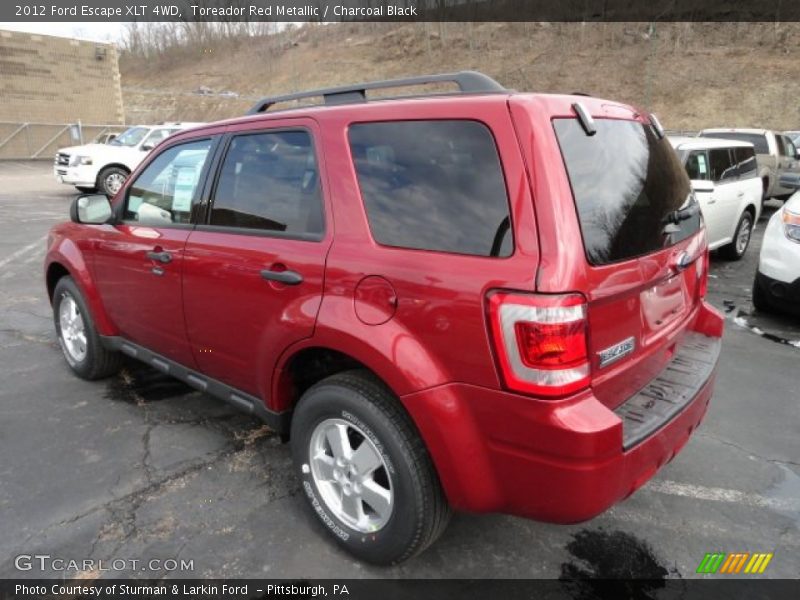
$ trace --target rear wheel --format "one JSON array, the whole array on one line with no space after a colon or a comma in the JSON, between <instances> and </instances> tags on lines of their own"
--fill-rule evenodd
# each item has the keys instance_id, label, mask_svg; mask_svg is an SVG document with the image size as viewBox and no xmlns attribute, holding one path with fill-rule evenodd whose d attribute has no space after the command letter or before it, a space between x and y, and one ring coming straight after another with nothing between
<instances>
[{"instance_id":1,"label":"rear wheel","mask_svg":"<svg viewBox=\"0 0 800 600\"><path fill-rule=\"evenodd\" d=\"M390 390L366 371L350 371L329 377L310 388L301 398L293 415L291 437L293 459L311 509L340 545L362 560L377 564L397 564L422 551L437 539L449 521L450 511L432 462L414 425Z\"/></svg>"},{"instance_id":2,"label":"rear wheel","mask_svg":"<svg viewBox=\"0 0 800 600\"><path fill-rule=\"evenodd\" d=\"M55 327L60 346L67 362L73 371L81 378L91 380L107 377L117 372L121 366L121 357L118 353L109 351L103 346L81 293L71 277L65 276L60 279L55 287L53 297L53 310Z\"/></svg>"},{"instance_id":3,"label":"rear wheel","mask_svg":"<svg viewBox=\"0 0 800 600\"><path fill-rule=\"evenodd\" d=\"M110 198L114 196L122 186L130 173L126 169L119 167L108 167L99 172L97 183L97 189Z\"/></svg>"},{"instance_id":4,"label":"rear wheel","mask_svg":"<svg viewBox=\"0 0 800 600\"><path fill-rule=\"evenodd\" d=\"M729 260L740 260L744 255L749 245L754 224L754 218L752 213L748 209L742 213L732 241L728 244L720 248L720 255Z\"/></svg>"}]
</instances>

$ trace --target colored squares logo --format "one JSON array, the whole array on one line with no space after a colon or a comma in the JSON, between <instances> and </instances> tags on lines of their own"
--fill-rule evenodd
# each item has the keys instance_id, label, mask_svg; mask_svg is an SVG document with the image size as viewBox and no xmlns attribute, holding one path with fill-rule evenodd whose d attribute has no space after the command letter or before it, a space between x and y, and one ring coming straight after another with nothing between
<instances>
[{"instance_id":1,"label":"colored squares logo","mask_svg":"<svg viewBox=\"0 0 800 600\"><path fill-rule=\"evenodd\" d=\"M706 553L696 571L697 573L710 574L720 573L721 574L759 574L764 573L773 556L773 553Z\"/></svg>"}]
</instances>

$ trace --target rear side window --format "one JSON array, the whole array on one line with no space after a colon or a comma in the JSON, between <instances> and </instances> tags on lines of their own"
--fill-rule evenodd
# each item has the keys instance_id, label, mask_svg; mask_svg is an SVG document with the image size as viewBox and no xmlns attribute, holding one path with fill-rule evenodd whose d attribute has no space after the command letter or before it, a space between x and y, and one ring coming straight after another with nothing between
<instances>
[{"instance_id":1,"label":"rear side window","mask_svg":"<svg viewBox=\"0 0 800 600\"><path fill-rule=\"evenodd\" d=\"M232 138L222 165L214 196L210 219L210 225L224 226L284 233L301 237L318 237L322 235L324 222L318 170L310 134L305 131L277 131L264 133L240 135Z\"/></svg>"},{"instance_id":2,"label":"rear side window","mask_svg":"<svg viewBox=\"0 0 800 600\"><path fill-rule=\"evenodd\" d=\"M676 243L696 233L700 227L700 212L691 190L690 182L681 162L666 138L658 139L651 127L634 121L603 119L596 119L597 134L588 137L576 118L560 118L553 121L575 200L587 257L592 264L599 265L620 261L656 251Z\"/></svg>"},{"instance_id":3,"label":"rear side window","mask_svg":"<svg viewBox=\"0 0 800 600\"><path fill-rule=\"evenodd\" d=\"M479 122L463 120L405 121L355 124L349 128L349 142L373 238L382 245L484 256L509 256L513 250L508 200L503 172L494 140L488 128Z\"/></svg>"},{"instance_id":4,"label":"rear side window","mask_svg":"<svg viewBox=\"0 0 800 600\"><path fill-rule=\"evenodd\" d=\"M699 134L702 137L708 137L718 139L728 139L748 142L754 145L756 154L769 154L769 148L766 136L762 134L735 132L708 132Z\"/></svg>"},{"instance_id":5,"label":"rear side window","mask_svg":"<svg viewBox=\"0 0 800 600\"><path fill-rule=\"evenodd\" d=\"M757 163L754 150L753 148L745 147L737 147L733 149L738 176L741 178L751 178L757 176Z\"/></svg>"},{"instance_id":6,"label":"rear side window","mask_svg":"<svg viewBox=\"0 0 800 600\"><path fill-rule=\"evenodd\" d=\"M736 178L737 174L736 166L733 161L732 151L726 148L709 149L710 164L711 168L711 177L713 181L723 183Z\"/></svg>"}]
</instances>

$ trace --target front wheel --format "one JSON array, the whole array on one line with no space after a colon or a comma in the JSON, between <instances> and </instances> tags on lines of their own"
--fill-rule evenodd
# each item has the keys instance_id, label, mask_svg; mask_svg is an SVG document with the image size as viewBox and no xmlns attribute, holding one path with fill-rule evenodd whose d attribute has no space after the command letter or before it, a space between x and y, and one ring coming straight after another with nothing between
<instances>
[{"instance_id":1,"label":"front wheel","mask_svg":"<svg viewBox=\"0 0 800 600\"><path fill-rule=\"evenodd\" d=\"M355 370L331 376L311 387L299 401L292 420L291 441L293 458L306 497L313 512L341 546L362 560L383 565L399 563L419 553L437 539L449 521L450 511L430 457L413 423L392 392L368 372Z\"/></svg>"},{"instance_id":2,"label":"front wheel","mask_svg":"<svg viewBox=\"0 0 800 600\"><path fill-rule=\"evenodd\" d=\"M107 167L99 173L97 181L97 189L110 198L113 198L123 185L129 174L127 170L120 167Z\"/></svg>"},{"instance_id":3,"label":"front wheel","mask_svg":"<svg viewBox=\"0 0 800 600\"><path fill-rule=\"evenodd\" d=\"M730 260L741 260L745 253L749 245L754 225L754 218L750 211L746 209L741 216L732 241L720 249L720 255L724 258Z\"/></svg>"},{"instance_id":4,"label":"front wheel","mask_svg":"<svg viewBox=\"0 0 800 600\"><path fill-rule=\"evenodd\" d=\"M109 351L103 346L99 335L96 330L83 296L71 277L65 276L60 279L55 287L52 301L55 328L62 351L69 366L81 378L91 380L107 377L118 371L121 365L121 357L118 353Z\"/></svg>"}]
</instances>

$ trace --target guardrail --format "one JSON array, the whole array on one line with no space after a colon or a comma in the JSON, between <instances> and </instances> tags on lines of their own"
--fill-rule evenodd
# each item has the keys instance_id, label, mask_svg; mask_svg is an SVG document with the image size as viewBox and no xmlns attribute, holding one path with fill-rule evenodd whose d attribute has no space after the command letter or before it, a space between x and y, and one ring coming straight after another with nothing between
<instances>
[{"instance_id":1,"label":"guardrail","mask_svg":"<svg viewBox=\"0 0 800 600\"><path fill-rule=\"evenodd\" d=\"M0 159L26 160L35 159L51 159L58 148L87 143L102 134L111 130L122 131L125 127L120 124L84 124L80 122L72 123L55 123L0 121Z\"/></svg>"}]
</instances>

